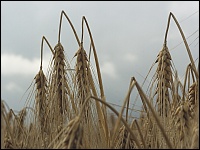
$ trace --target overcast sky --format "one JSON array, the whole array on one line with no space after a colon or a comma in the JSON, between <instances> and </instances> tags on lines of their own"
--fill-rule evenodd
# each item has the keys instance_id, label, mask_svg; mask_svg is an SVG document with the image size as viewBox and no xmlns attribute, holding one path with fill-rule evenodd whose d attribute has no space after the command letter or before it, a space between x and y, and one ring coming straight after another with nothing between
<instances>
[{"instance_id":1,"label":"overcast sky","mask_svg":"<svg viewBox=\"0 0 200 150\"><path fill-rule=\"evenodd\" d=\"M13 2L15 1L5 2L1 2L1 98L6 101L9 106L15 110L19 110L23 107L26 97L19 101L30 85L34 77L39 72L40 58L40 52L41 40L43 35L47 38L53 48L57 44L58 36L58 29L61 10L64 10L71 20L79 36L81 35L81 22L82 16L85 16L89 24L94 40L95 45L97 52L101 70L105 94L108 102L110 102L121 105L124 98L127 92L131 76L135 76L140 85L143 81L160 50L162 49L167 22L170 11L175 15L181 26L186 37L189 37L188 41L194 59L199 58L199 1L159 1L141 1L117 2L96 1L92 2L88 1L71 1L41 2L37 1L33 2ZM183 43L177 46L182 40L181 36L173 20L171 22L168 37L168 45L175 67L178 71L180 78L183 78L187 64L190 62L185 47ZM61 40L68 58L71 61L78 47L75 38L69 25L64 17L62 27ZM48 64L51 54L47 46L44 46L44 71ZM85 43L85 48L87 52L89 47ZM86 33L85 40L87 41L88 37ZM150 81L151 75L148 79Z\"/></svg>"}]
</instances>

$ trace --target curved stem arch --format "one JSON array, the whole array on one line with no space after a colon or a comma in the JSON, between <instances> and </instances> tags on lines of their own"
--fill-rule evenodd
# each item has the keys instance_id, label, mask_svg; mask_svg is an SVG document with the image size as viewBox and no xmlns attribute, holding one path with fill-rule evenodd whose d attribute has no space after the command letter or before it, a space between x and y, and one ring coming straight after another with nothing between
<instances>
[{"instance_id":1,"label":"curved stem arch","mask_svg":"<svg viewBox=\"0 0 200 150\"><path fill-rule=\"evenodd\" d=\"M173 18L179 30L179 32L180 32L186 48L187 52L189 56L189 58L191 62L191 66L193 67L196 77L197 78L199 78L199 75L195 66L195 65L191 52L188 44L182 29L181 29L180 25L177 20L175 16L174 16L172 12L171 11L168 18L168 22L166 31L165 35L164 44L168 43L167 42L167 36L169 28L171 16Z\"/></svg>"}]
</instances>

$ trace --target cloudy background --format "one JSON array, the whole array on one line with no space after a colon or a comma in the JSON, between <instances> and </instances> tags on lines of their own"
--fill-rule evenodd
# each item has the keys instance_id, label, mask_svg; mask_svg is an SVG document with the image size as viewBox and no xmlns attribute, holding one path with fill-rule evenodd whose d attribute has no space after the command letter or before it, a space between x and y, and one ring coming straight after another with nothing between
<instances>
[{"instance_id":1,"label":"cloudy background","mask_svg":"<svg viewBox=\"0 0 200 150\"><path fill-rule=\"evenodd\" d=\"M26 99L23 95L30 85L34 77L39 70L40 60L40 52L41 40L43 35L47 38L53 48L57 44L59 20L61 11L64 10L71 20L79 36L81 35L81 22L82 16L85 16L89 24L94 40L100 65L105 94L108 102L121 105L128 89L130 78L135 75L137 81L141 84L147 74L157 55L162 48L169 13L173 12L180 24L188 41L194 59L199 59L199 1L177 2L174 1L152 2L145 1L115 2L98 1L94 2L75 1L57 2L1 2L1 99L5 100L8 105L15 110L20 110L23 106ZM186 66L190 61L178 29L172 19L170 26L168 37L168 45L175 67L178 71L179 77L183 78L185 72ZM78 47L74 35L65 17L62 26L61 40L68 58L73 63L73 57ZM44 58L43 62L44 72L50 60L51 53L45 43L44 48ZM88 52L89 44L85 44L85 48ZM87 34L85 34L85 41L89 40ZM152 76L146 78L149 82ZM134 100L130 102L133 104Z\"/></svg>"}]
</instances>

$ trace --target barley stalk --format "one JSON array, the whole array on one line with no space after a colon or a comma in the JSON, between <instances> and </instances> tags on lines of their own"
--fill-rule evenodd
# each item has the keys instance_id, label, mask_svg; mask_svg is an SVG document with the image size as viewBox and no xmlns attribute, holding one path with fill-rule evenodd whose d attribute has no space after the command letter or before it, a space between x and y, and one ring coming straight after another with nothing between
<instances>
[{"instance_id":1,"label":"barley stalk","mask_svg":"<svg viewBox=\"0 0 200 150\"><path fill-rule=\"evenodd\" d=\"M91 31L88 24L87 20L84 15L82 18L82 40L83 38L83 22L85 22L89 35L94 56L96 67L98 77L99 85L100 90L101 98L102 99L105 101L106 101L104 93L103 85L102 80L100 68L99 64L96 50L94 42ZM109 138L108 132L107 117L106 106L102 105L102 108L100 108L100 105L98 101L96 101L96 105L98 116L100 122L100 126L102 126L108 143L107 143L109 146L109 142L108 138ZM97 96L97 93L96 95L95 91L92 80L90 80L90 85L91 85L94 96L98 97ZM91 79L91 74L89 69L89 76Z\"/></svg>"},{"instance_id":2,"label":"barley stalk","mask_svg":"<svg viewBox=\"0 0 200 150\"><path fill-rule=\"evenodd\" d=\"M194 71L196 78L199 78L199 76L196 68L195 65L191 52L186 39L184 35L183 31L180 26L180 25L177 20L173 13L171 11L168 18L168 23L165 35L164 43L168 42L167 41L167 36L169 28L170 21L171 17L173 18L180 32L184 42L187 52L191 62L192 67L194 70Z\"/></svg>"},{"instance_id":3,"label":"barley stalk","mask_svg":"<svg viewBox=\"0 0 200 150\"><path fill-rule=\"evenodd\" d=\"M155 119L159 128L160 128L161 132L163 135L165 139L167 144L169 147L170 148L172 148L172 145L168 137L167 136L165 131L160 121L161 120L159 116L158 118L158 116L153 108L153 107L146 96L143 91L139 85L136 81L134 77L132 77L135 82L136 82L136 86L138 90L138 92L142 95L143 95L145 101L148 106L150 111L152 112L153 116Z\"/></svg>"}]
</instances>

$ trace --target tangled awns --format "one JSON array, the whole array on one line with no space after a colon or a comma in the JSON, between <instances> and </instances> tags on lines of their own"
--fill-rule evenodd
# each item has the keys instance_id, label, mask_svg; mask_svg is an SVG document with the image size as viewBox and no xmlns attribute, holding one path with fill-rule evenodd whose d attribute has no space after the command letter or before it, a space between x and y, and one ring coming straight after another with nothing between
<instances>
[{"instance_id":1,"label":"tangled awns","mask_svg":"<svg viewBox=\"0 0 200 150\"><path fill-rule=\"evenodd\" d=\"M93 39L86 17L82 16L82 28L81 37L79 37L72 23L66 13L62 10L60 20L58 38L58 42L54 48L52 48L46 37L42 36L41 49L41 62L39 71L35 76L31 89L24 108L18 113L15 112L6 105L5 101L1 100L1 148L15 149L50 148L69 149L74 148L78 149L99 148L147 149L158 148L199 148L199 89L199 73L198 68L195 64L189 46L182 30L175 16L170 12L163 45L158 55L156 60L153 64L156 70L149 86L149 92L145 93L141 86L133 76L130 80L130 84L122 105L120 113L106 101L98 58ZM178 73L172 64L172 58L167 45L167 37L171 19L175 21L182 38L190 61L185 69L185 74L183 84L178 77ZM61 29L63 16L66 18L73 32L79 48L74 54L74 59L76 60L75 67L71 67L70 63L66 57L63 45L60 41ZM131 100L130 96L134 88L137 91L139 100L141 101L143 106L140 111L140 117L136 119L129 116L129 104ZM52 55L47 73L43 73L43 47L45 41ZM89 52L84 49L84 36L83 32L84 26L90 42L90 48ZM91 65L91 61L92 57L95 65L92 69Z\"/></svg>"}]
</instances>

